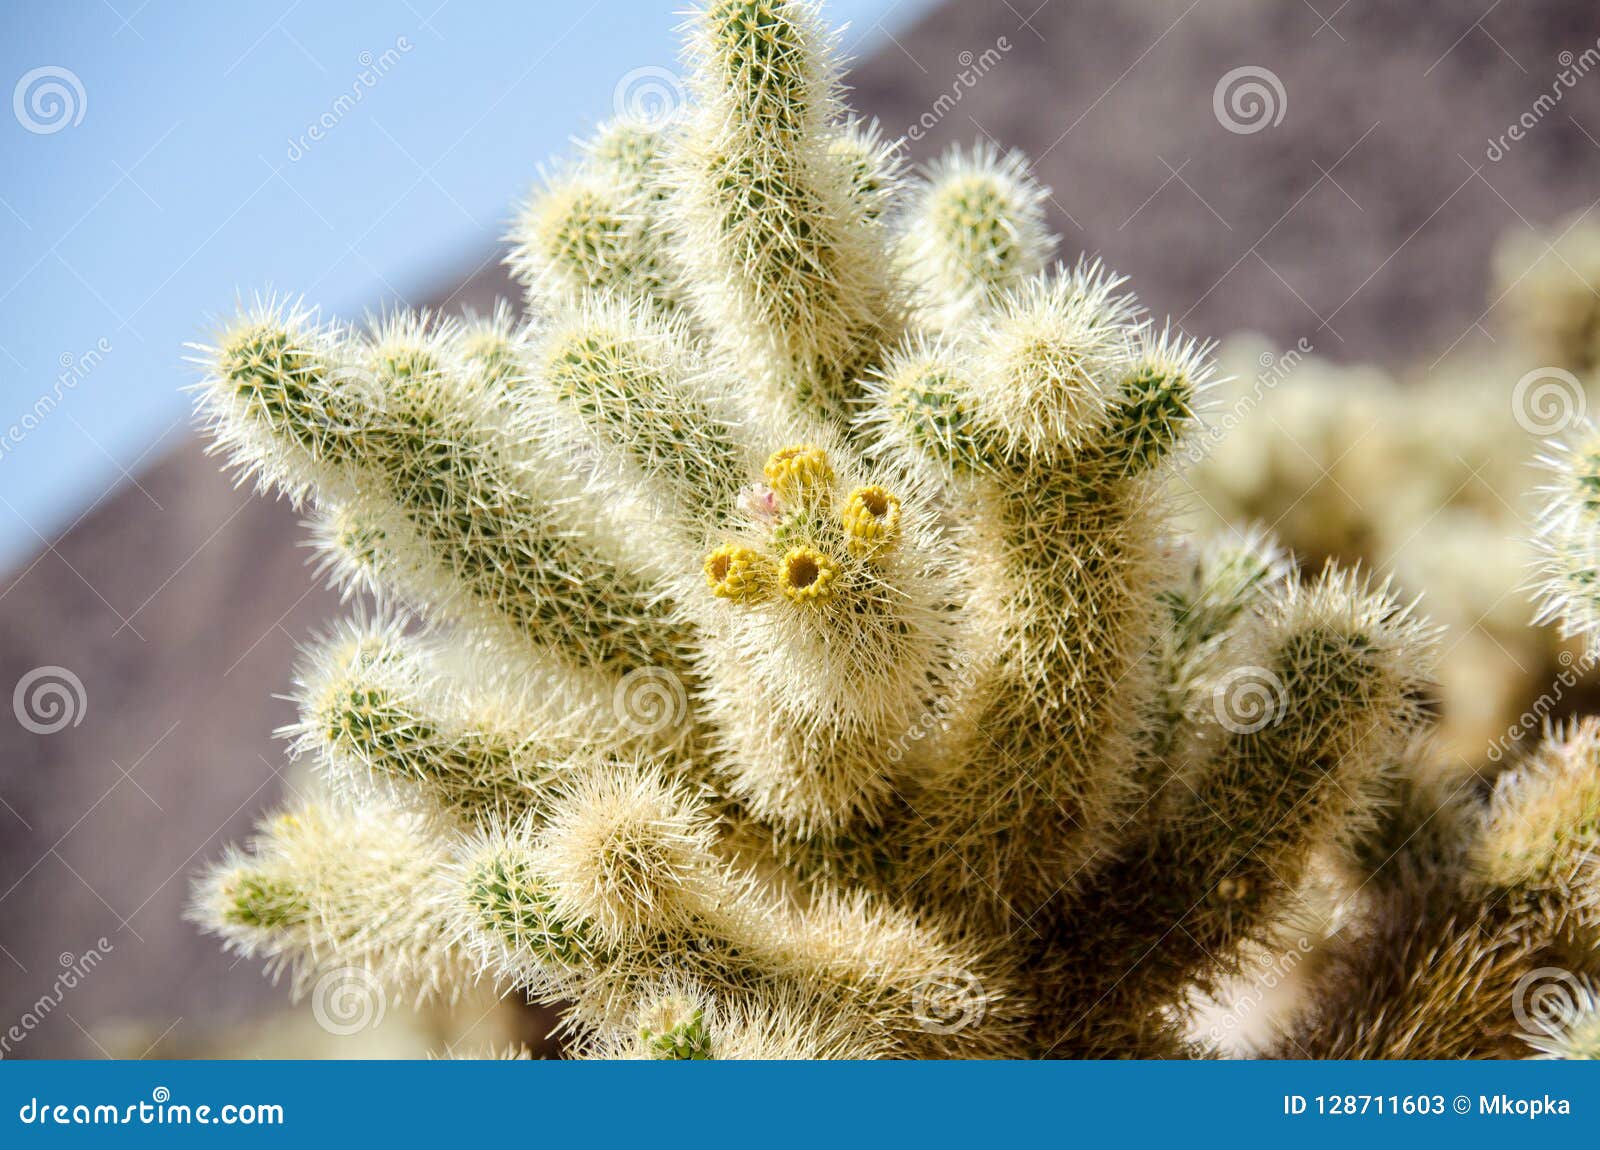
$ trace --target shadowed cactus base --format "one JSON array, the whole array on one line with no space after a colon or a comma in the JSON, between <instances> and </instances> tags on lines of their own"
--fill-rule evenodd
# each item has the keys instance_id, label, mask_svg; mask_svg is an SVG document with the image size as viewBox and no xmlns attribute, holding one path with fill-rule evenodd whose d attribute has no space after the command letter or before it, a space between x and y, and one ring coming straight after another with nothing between
<instances>
[{"instance_id":1,"label":"shadowed cactus base","mask_svg":"<svg viewBox=\"0 0 1600 1150\"><path fill-rule=\"evenodd\" d=\"M1209 348L1150 321L1122 279L1091 261L1059 266L1026 163L981 147L909 176L889 143L844 107L833 37L809 0L713 0L685 23L694 106L671 123L610 123L532 194L513 225L511 265L527 288L531 319L388 316L364 334L279 300L257 305L202 350L201 418L240 472L312 509L316 541L335 580L382 603L311 646L299 676L291 751L318 765L321 793L275 819L198 881L195 916L232 946L293 974L297 989L329 966L361 966L398 996L444 999L477 980L563 1008L574 1055L670 1059L1216 1055L1194 1020L1345 883L1349 913L1374 938L1418 880L1370 882L1361 865L1415 813L1397 800L1426 699L1430 630L1383 588L1333 569L1303 588L1265 537L1190 541L1173 530L1165 496L1212 371ZM1549 918L1545 879L1563 866L1522 853L1483 869ZM1413 1053L1384 1001L1348 1023L1362 1051ZM1323 989L1332 1003L1366 984L1353 975ZM1539 799L1541 820L1566 827L1566 807ZM1463 990L1486 1019L1512 1007ZM1495 959L1509 977L1532 947Z\"/></svg>"}]
</instances>

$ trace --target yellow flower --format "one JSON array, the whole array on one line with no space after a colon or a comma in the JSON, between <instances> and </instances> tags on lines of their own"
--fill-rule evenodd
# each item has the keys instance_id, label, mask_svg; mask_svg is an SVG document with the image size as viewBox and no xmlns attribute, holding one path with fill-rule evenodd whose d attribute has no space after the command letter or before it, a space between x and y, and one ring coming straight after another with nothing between
<instances>
[{"instance_id":1,"label":"yellow flower","mask_svg":"<svg viewBox=\"0 0 1600 1150\"><path fill-rule=\"evenodd\" d=\"M703 564L708 586L716 597L734 600L749 600L759 596L766 591L767 562L763 556L752 548L735 544L725 544L711 551Z\"/></svg>"},{"instance_id":2,"label":"yellow flower","mask_svg":"<svg viewBox=\"0 0 1600 1150\"><path fill-rule=\"evenodd\" d=\"M873 485L859 488L851 492L841 513L841 524L847 537L850 553L857 557L863 557L893 543L898 535L901 513L901 500L881 486Z\"/></svg>"},{"instance_id":3,"label":"yellow flower","mask_svg":"<svg viewBox=\"0 0 1600 1150\"><path fill-rule=\"evenodd\" d=\"M838 565L832 558L812 548L801 546L790 549L785 555L778 581L785 596L795 603L822 603L832 598L836 590L834 585L839 573Z\"/></svg>"},{"instance_id":4,"label":"yellow flower","mask_svg":"<svg viewBox=\"0 0 1600 1150\"><path fill-rule=\"evenodd\" d=\"M800 445L780 449L770 456L764 468L765 477L772 488L780 497L793 499L824 490L833 482L834 474L825 452L816 446Z\"/></svg>"},{"instance_id":5,"label":"yellow flower","mask_svg":"<svg viewBox=\"0 0 1600 1150\"><path fill-rule=\"evenodd\" d=\"M1248 876L1233 877L1229 876L1222 879L1215 888L1215 894L1220 900L1228 902L1241 901L1249 898L1253 892Z\"/></svg>"}]
</instances>

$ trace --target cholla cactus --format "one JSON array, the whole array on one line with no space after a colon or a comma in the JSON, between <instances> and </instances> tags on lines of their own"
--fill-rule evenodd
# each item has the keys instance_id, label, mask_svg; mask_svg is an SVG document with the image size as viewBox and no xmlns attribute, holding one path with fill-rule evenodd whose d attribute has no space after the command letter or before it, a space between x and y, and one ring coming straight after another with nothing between
<instances>
[{"instance_id":1,"label":"cholla cactus","mask_svg":"<svg viewBox=\"0 0 1600 1150\"><path fill-rule=\"evenodd\" d=\"M1600 844L1600 721L1588 718L1548 730L1542 743L1496 778L1486 797L1466 779L1412 771L1398 793L1399 803L1373 833L1350 840L1349 862L1371 878L1361 883L1352 920L1326 946L1306 1004L1291 1025L1289 1049L1310 1057L1594 1057L1594 979L1600 975L1600 920L1593 897ZM1592 432L1544 461L1554 474L1540 544L1546 554L1540 609L1574 635L1592 637L1597 559L1593 538L1597 508L1592 491L1596 470Z\"/></svg>"},{"instance_id":2,"label":"cholla cactus","mask_svg":"<svg viewBox=\"0 0 1600 1150\"><path fill-rule=\"evenodd\" d=\"M1586 212L1546 234L1518 231L1505 237L1496 253L1497 302L1504 300L1514 322L1518 340L1542 366L1564 368L1594 378L1600 371L1600 260L1600 227L1585 218Z\"/></svg>"},{"instance_id":3,"label":"cholla cactus","mask_svg":"<svg viewBox=\"0 0 1600 1150\"><path fill-rule=\"evenodd\" d=\"M1600 429L1592 422L1585 422L1564 441L1553 442L1539 460L1550 480L1541 488L1546 498L1536 543L1541 554L1536 586L1541 619L1554 619L1566 633L1583 638L1592 646L1600 629Z\"/></svg>"},{"instance_id":4,"label":"cholla cactus","mask_svg":"<svg viewBox=\"0 0 1600 1150\"><path fill-rule=\"evenodd\" d=\"M578 1055L673 1058L1195 1054L1189 1015L1280 935L1329 866L1351 875L1393 828L1397 770L1423 714L1429 631L1385 589L1334 569L1302 586L1266 538L1204 544L1173 534L1164 497L1211 372L1208 348L1149 322L1121 279L1092 262L1054 267L1038 189L1020 159L980 148L908 178L876 129L848 117L831 37L810 0L712 0L687 22L694 109L671 125L612 123L534 192L511 236L532 319L384 317L365 335L278 300L250 309L205 349L200 406L218 448L263 485L313 507L316 539L341 584L395 602L316 643L300 675L293 751L318 763L328 795L266 822L252 851L232 854L200 882L197 917L231 944L305 980L331 964L364 966L399 993L429 998L481 978L565 1009Z\"/></svg>"},{"instance_id":5,"label":"cholla cactus","mask_svg":"<svg viewBox=\"0 0 1600 1150\"><path fill-rule=\"evenodd\" d=\"M1364 843L1367 864L1384 863L1375 880L1359 892L1359 915L1327 944L1305 1008L1292 1025L1287 1049L1298 1057L1367 1058L1530 1057L1537 1051L1562 1058L1591 1056L1593 1023L1579 995L1600 971L1600 923L1592 899L1600 838L1594 815L1600 796L1600 724L1591 719L1552 732L1523 764L1500 775L1486 802L1460 781L1437 779L1410 788L1387 833Z\"/></svg>"},{"instance_id":6,"label":"cholla cactus","mask_svg":"<svg viewBox=\"0 0 1600 1150\"><path fill-rule=\"evenodd\" d=\"M1265 525L1314 572L1329 558L1390 573L1405 594L1425 594L1429 617L1448 628L1442 645L1451 653L1439 669L1439 755L1464 759L1491 774L1517 739L1507 733L1578 654L1553 628L1531 625L1520 590L1533 554L1523 538L1538 512L1527 483L1527 459L1537 448L1535 398L1520 396L1517 380L1529 369L1526 360L1503 355L1446 358L1431 371L1396 377L1375 368L1334 365L1298 348L1277 355L1255 337L1239 336L1223 343L1218 366L1233 378L1220 389L1221 425L1234 430L1207 443L1203 457L1173 484L1190 509L1185 522L1197 531ZM1581 406L1583 398L1552 379L1547 398Z\"/></svg>"}]
</instances>

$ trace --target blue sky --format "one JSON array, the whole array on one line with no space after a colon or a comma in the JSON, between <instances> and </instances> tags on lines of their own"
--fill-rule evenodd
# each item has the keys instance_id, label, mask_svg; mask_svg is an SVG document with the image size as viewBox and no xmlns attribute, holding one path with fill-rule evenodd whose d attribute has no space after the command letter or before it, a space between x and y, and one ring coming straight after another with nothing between
<instances>
[{"instance_id":1,"label":"blue sky","mask_svg":"<svg viewBox=\"0 0 1600 1150\"><path fill-rule=\"evenodd\" d=\"M223 4L29 0L6 5L0 17L0 95L11 94L10 114L0 114L0 566L9 566L46 543L112 486L177 443L188 427L184 347L243 296L268 288L303 294L342 316L411 297L472 270L472 259L499 237L512 201L528 188L540 163L623 100L676 84L678 0L494 4L431 0L351 4ZM828 12L855 56L918 14L928 0L832 0Z\"/></svg>"}]
</instances>

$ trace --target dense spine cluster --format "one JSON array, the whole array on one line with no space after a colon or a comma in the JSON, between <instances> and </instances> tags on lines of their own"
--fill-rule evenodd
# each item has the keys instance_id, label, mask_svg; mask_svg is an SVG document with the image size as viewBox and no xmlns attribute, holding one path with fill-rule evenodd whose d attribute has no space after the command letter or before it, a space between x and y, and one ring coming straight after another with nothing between
<instances>
[{"instance_id":1,"label":"dense spine cluster","mask_svg":"<svg viewBox=\"0 0 1600 1150\"><path fill-rule=\"evenodd\" d=\"M244 474L308 507L326 566L345 587L381 601L309 648L298 679L291 751L317 766L318 793L265 823L250 851L230 854L199 882L196 916L233 945L305 980L334 964L360 967L408 997L444 997L478 979L563 1009L574 1055L655 1059L1203 1054L1190 1015L1311 905L1326 870L1355 874L1398 815L1402 760L1423 722L1430 631L1384 587L1334 569L1303 585L1265 537L1190 542L1171 528L1166 493L1212 375L1211 348L1151 322L1121 278L1090 261L1055 266L1039 188L1020 158L979 147L908 177L891 142L846 111L832 38L812 0L710 0L686 25L693 106L672 123L608 123L522 205L510 238L530 317L388 317L362 333L280 301L257 305L205 347L200 409L216 443ZM1577 858L1509 828L1510 803L1557 836L1588 831L1565 791L1593 736L1578 731L1486 817L1473 871L1559 933Z\"/></svg>"}]
</instances>

